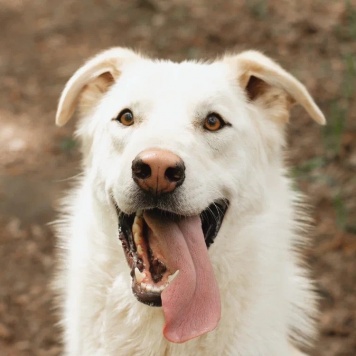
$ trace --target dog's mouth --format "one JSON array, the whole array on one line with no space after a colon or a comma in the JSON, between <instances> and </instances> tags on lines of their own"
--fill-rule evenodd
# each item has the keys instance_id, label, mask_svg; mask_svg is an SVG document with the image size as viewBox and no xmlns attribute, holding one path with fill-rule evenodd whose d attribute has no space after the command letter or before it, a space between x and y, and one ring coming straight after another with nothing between
<instances>
[{"instance_id":1,"label":"dog's mouth","mask_svg":"<svg viewBox=\"0 0 356 356\"><path fill-rule=\"evenodd\" d=\"M129 215L119 212L119 235L126 258L131 271L133 293L139 301L151 306L163 306L166 322L164 333L167 339L174 342L183 342L200 335L215 328L220 318L220 297L207 250L218 234L228 207L228 201L222 200L212 204L198 215L189 217L171 213L157 208L138 211L134 214Z\"/></svg>"}]
</instances>

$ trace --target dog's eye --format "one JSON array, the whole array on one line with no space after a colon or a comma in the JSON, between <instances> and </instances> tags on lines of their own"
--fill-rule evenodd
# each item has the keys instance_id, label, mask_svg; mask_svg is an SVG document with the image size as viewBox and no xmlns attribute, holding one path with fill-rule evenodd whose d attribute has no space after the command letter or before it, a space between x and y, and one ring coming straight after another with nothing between
<instances>
[{"instance_id":1,"label":"dog's eye","mask_svg":"<svg viewBox=\"0 0 356 356\"><path fill-rule=\"evenodd\" d=\"M205 119L203 127L207 130L210 131L217 131L223 128L225 125L226 124L220 116L221 115L219 115L215 113L210 113Z\"/></svg>"},{"instance_id":2,"label":"dog's eye","mask_svg":"<svg viewBox=\"0 0 356 356\"><path fill-rule=\"evenodd\" d=\"M118 121L125 126L131 126L134 122L134 116L132 112L128 109L123 109L119 114L116 119Z\"/></svg>"}]
</instances>

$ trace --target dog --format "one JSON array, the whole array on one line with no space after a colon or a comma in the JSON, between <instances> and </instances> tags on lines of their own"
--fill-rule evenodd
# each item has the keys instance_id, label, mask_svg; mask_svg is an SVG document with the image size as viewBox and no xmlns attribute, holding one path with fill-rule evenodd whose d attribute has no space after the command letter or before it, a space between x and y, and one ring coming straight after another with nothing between
<instances>
[{"instance_id":1,"label":"dog","mask_svg":"<svg viewBox=\"0 0 356 356\"><path fill-rule=\"evenodd\" d=\"M89 60L69 79L61 95L56 116L57 125L62 126L78 111L78 124L76 135L80 141L83 158L83 172L75 186L65 199L58 228L61 261L56 282L66 355L204 355L263 356L305 355L316 334L317 305L313 282L300 252L307 239L308 215L303 212L303 199L294 189L284 166L285 128L289 120L290 109L294 103L300 104L317 123L325 125L325 118L303 84L268 57L254 50L225 55L210 62L154 60L127 48L111 48Z\"/></svg>"}]
</instances>

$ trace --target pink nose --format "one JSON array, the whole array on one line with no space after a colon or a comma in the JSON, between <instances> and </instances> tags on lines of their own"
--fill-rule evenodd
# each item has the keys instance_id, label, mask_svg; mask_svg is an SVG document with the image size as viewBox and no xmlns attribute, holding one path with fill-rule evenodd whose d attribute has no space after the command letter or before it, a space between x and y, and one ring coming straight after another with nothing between
<instances>
[{"instance_id":1,"label":"pink nose","mask_svg":"<svg viewBox=\"0 0 356 356\"><path fill-rule=\"evenodd\" d=\"M132 175L133 179L138 185L138 186L144 190L157 195L171 192L183 183L185 176L185 167L181 158L172 152L160 149L149 149L138 154L132 163Z\"/></svg>"}]
</instances>

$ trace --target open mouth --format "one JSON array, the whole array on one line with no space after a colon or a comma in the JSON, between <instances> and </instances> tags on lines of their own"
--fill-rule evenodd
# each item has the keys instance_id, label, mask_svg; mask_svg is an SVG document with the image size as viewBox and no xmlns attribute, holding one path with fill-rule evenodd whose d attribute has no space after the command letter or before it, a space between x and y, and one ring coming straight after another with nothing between
<instances>
[{"instance_id":1,"label":"open mouth","mask_svg":"<svg viewBox=\"0 0 356 356\"><path fill-rule=\"evenodd\" d=\"M131 270L132 284L132 289L134 294L139 301L150 306L162 306L161 295L162 291L172 282L179 272L171 269L162 253L160 243L148 225L144 217L143 211L139 211L134 214L129 215L119 212L119 237L128 263ZM219 231L228 206L228 202L224 200L210 204L200 215L201 225L204 236L205 243L208 249L214 241ZM151 209L146 213L164 221L178 221L184 217L158 209Z\"/></svg>"},{"instance_id":2,"label":"open mouth","mask_svg":"<svg viewBox=\"0 0 356 356\"><path fill-rule=\"evenodd\" d=\"M228 207L228 201L222 200L212 204L198 215L187 217L161 210L157 208L138 211L134 214L129 215L119 212L119 235L126 258L131 271L133 293L140 302L152 306L163 306L166 322L164 334L168 340L175 342L183 342L215 328L220 317L220 298L218 288L208 254L208 249L218 234Z\"/></svg>"}]
</instances>

